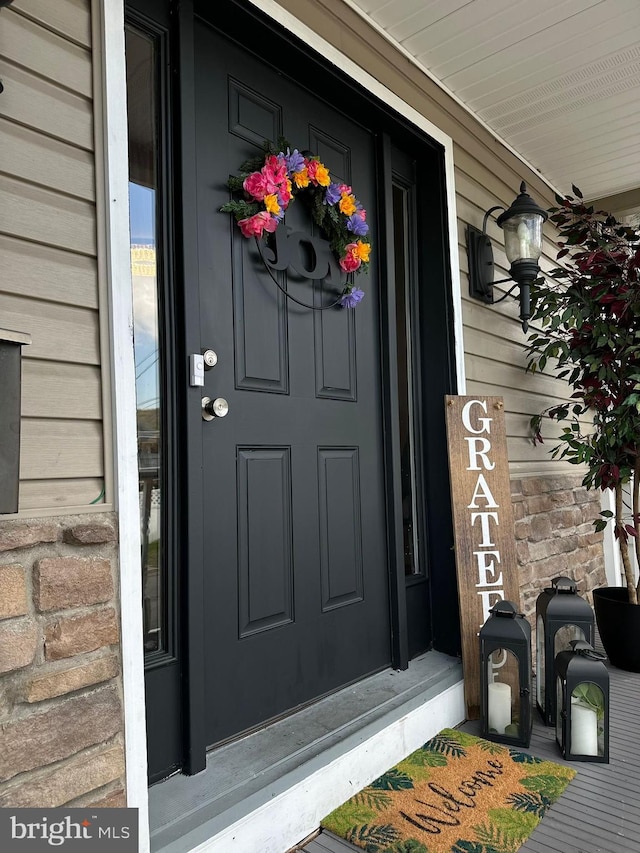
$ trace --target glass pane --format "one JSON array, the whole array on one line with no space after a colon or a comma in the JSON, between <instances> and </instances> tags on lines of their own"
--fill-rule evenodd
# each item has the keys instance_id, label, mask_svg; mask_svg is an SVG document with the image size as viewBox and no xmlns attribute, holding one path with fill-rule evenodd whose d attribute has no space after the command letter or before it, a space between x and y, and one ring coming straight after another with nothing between
<instances>
[{"instance_id":1,"label":"glass pane","mask_svg":"<svg viewBox=\"0 0 640 853\"><path fill-rule=\"evenodd\" d=\"M497 649L492 652L487 661L488 705L488 730L497 734L518 737L519 733L520 707L520 689L519 662L514 653L505 649Z\"/></svg>"},{"instance_id":2,"label":"glass pane","mask_svg":"<svg viewBox=\"0 0 640 853\"><path fill-rule=\"evenodd\" d=\"M575 625L567 624L558 629L554 638L554 657L561 651L568 651L571 649L570 642L574 640L585 640L585 636L583 630Z\"/></svg>"},{"instance_id":3,"label":"glass pane","mask_svg":"<svg viewBox=\"0 0 640 853\"><path fill-rule=\"evenodd\" d=\"M602 689L592 682L584 682L574 688L571 695L571 753L575 755L598 756L604 756L604 731L605 701Z\"/></svg>"},{"instance_id":4,"label":"glass pane","mask_svg":"<svg viewBox=\"0 0 640 853\"><path fill-rule=\"evenodd\" d=\"M559 676L556 680L556 741L566 747L563 743L563 729L564 711L565 709L563 703L564 683Z\"/></svg>"},{"instance_id":5,"label":"glass pane","mask_svg":"<svg viewBox=\"0 0 640 853\"><path fill-rule=\"evenodd\" d=\"M160 348L158 320L158 280L159 232L156 214L158 206L157 67L154 40L129 28L126 33L126 48L130 179L129 194L131 257L133 297L137 409L139 485L142 552L143 622L145 653L154 652L164 647L164 579L162 575L161 532L161 451Z\"/></svg>"},{"instance_id":6,"label":"glass pane","mask_svg":"<svg viewBox=\"0 0 640 853\"><path fill-rule=\"evenodd\" d=\"M408 296L409 274L408 249L407 241L408 227L407 190L394 185L393 190L394 216L394 243L398 388L399 421L401 460L401 475L404 563L404 576L412 576L420 573L417 549L415 458L412 423L413 413L411 403L412 378L411 373L411 335Z\"/></svg>"},{"instance_id":7,"label":"glass pane","mask_svg":"<svg viewBox=\"0 0 640 853\"><path fill-rule=\"evenodd\" d=\"M544 647L544 625L542 617L538 615L536 625L536 660L537 664L536 673L536 688L537 702L540 707L544 708L546 690L545 689L545 679L546 675Z\"/></svg>"}]
</instances>

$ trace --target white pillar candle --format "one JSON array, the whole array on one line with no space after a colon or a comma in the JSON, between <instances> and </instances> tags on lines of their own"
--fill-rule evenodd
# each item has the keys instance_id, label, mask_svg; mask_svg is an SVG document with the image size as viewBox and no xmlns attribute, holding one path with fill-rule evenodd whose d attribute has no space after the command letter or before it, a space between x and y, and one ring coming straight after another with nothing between
<instances>
[{"instance_id":1,"label":"white pillar candle","mask_svg":"<svg viewBox=\"0 0 640 853\"><path fill-rule=\"evenodd\" d=\"M597 714L595 709L583 705L571 703L571 753L575 755L581 755L598 756L597 722Z\"/></svg>"},{"instance_id":2,"label":"white pillar candle","mask_svg":"<svg viewBox=\"0 0 640 853\"><path fill-rule=\"evenodd\" d=\"M517 235L519 242L520 259L532 257L531 243L529 231L525 222L521 222L517 228Z\"/></svg>"},{"instance_id":3,"label":"white pillar candle","mask_svg":"<svg viewBox=\"0 0 640 853\"><path fill-rule=\"evenodd\" d=\"M488 726L489 730L493 729L499 734L504 734L506 727L510 725L512 721L511 712L511 688L509 684L498 682L488 683Z\"/></svg>"}]
</instances>

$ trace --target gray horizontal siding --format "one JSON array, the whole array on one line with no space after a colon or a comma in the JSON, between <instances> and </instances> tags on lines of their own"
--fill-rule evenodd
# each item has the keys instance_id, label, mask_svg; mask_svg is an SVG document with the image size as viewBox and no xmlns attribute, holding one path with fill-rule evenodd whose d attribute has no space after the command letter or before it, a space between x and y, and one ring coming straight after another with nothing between
<instances>
[{"instance_id":1,"label":"gray horizontal siding","mask_svg":"<svg viewBox=\"0 0 640 853\"><path fill-rule=\"evenodd\" d=\"M20 511L30 515L55 513L70 507L84 507L103 502L105 451L103 424L102 348L105 342L100 340L96 198L90 0L17 0L3 11L0 29L0 69L4 87L0 108L0 326L31 334L32 344L23 348L23 359Z\"/></svg>"}]
</instances>

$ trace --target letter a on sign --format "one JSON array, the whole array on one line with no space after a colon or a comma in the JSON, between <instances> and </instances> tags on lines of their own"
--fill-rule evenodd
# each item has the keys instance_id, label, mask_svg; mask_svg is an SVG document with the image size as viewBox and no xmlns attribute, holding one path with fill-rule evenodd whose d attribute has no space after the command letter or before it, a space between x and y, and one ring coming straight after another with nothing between
<instances>
[{"instance_id":1,"label":"letter a on sign","mask_svg":"<svg viewBox=\"0 0 640 853\"><path fill-rule=\"evenodd\" d=\"M480 708L479 651L478 633L494 604L501 599L511 600L518 608L520 599L503 402L501 397L480 397L446 396L445 400L454 538L461 625L462 650L466 711L468 720L478 719Z\"/></svg>"}]
</instances>

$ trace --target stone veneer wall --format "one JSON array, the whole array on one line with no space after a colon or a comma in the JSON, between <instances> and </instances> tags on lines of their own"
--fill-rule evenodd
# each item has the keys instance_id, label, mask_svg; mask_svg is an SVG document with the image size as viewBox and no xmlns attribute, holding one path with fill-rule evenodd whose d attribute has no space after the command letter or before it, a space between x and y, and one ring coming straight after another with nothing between
<instances>
[{"instance_id":1,"label":"stone veneer wall","mask_svg":"<svg viewBox=\"0 0 640 853\"><path fill-rule=\"evenodd\" d=\"M581 484L582 476L561 475L550 477L532 477L511 481L511 491L514 511L515 533L520 576L521 606L532 625L535 641L535 609L537 596L556 576L568 576L576 581L579 593L593 605L591 591L596 587L606 585L603 543L603 533L595 533L592 522L597 519L600 509L600 491L586 490Z\"/></svg>"},{"instance_id":2,"label":"stone veneer wall","mask_svg":"<svg viewBox=\"0 0 640 853\"><path fill-rule=\"evenodd\" d=\"M104 514L39 520L0 522L0 807L53 807L63 805L102 807L124 806L124 745L117 589L116 517Z\"/></svg>"}]
</instances>

